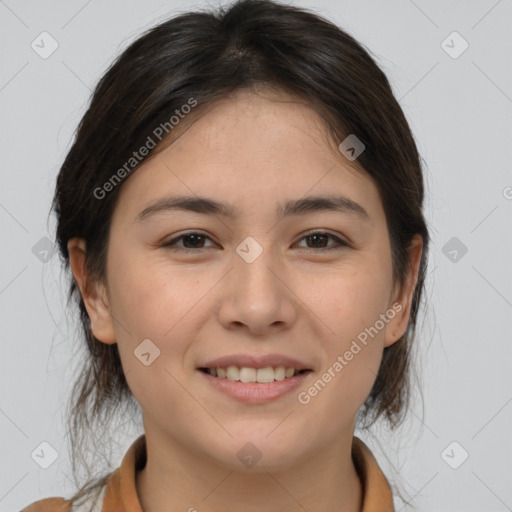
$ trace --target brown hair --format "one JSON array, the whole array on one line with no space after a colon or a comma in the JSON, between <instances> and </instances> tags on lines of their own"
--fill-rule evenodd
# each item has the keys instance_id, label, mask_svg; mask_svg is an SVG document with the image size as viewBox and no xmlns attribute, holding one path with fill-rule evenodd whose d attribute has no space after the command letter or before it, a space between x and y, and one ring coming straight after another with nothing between
<instances>
[{"instance_id":1,"label":"brown hair","mask_svg":"<svg viewBox=\"0 0 512 512\"><path fill-rule=\"evenodd\" d=\"M110 222L122 182L99 199L95 193L125 164L155 130L193 97L200 108L241 88L274 87L301 98L320 114L333 140L339 143L350 134L355 134L366 147L356 161L377 185L386 215L390 238L395 283L402 284L411 269L407 251L414 233L423 237L423 251L407 329L399 340L385 349L376 381L358 416L359 428L368 428L382 415L393 429L402 422L410 397L410 355L424 283L429 242L429 234L422 210L424 191L420 158L410 128L385 75L364 47L351 36L329 21L309 11L268 0L241 0L215 12L192 12L179 15L147 31L120 55L97 84L89 106L78 127L74 141L59 172L53 205L57 218L57 240L64 268L69 271L68 240L73 237L84 237L87 247L86 264L92 278L104 280ZM123 405L138 410L123 373L117 345L104 344L94 337L83 301L74 278L70 276L69 301L76 301L87 352L81 373L74 384L69 404L69 428L74 477L80 448L88 434L103 437L115 412ZM71 498L75 500L105 483L108 475L85 485Z\"/></svg>"}]
</instances>

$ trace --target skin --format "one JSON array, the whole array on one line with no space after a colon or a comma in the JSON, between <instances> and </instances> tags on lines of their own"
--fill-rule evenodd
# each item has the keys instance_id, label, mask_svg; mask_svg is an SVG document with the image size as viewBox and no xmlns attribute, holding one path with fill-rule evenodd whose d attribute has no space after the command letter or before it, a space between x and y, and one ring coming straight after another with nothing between
<instances>
[{"instance_id":1,"label":"skin","mask_svg":"<svg viewBox=\"0 0 512 512\"><path fill-rule=\"evenodd\" d=\"M166 148L148 161L123 183L111 224L105 284L88 280L84 263L86 244L79 238L69 240L70 262L89 313L93 334L104 343L117 343L127 381L143 412L148 458L145 468L137 474L137 493L145 512L168 512L170 502L174 510L235 511L243 504L244 511L361 511L363 491L350 455L356 415L372 388L385 347L397 341L407 328L422 246L420 235L415 237L409 252L413 270L401 288L392 281L391 250L385 215L378 191L372 180L339 152L335 155L320 118L308 105L280 92L239 92L211 105ZM299 389L267 404L244 404L213 389L196 369L202 362L233 353L280 353L301 359L314 370ZM136 223L136 215L155 199L176 194L197 195L231 203L241 213L234 219L185 211L166 211ZM297 392L308 389L350 346L353 340L397 302L403 307L308 405L298 403ZM286 200L333 193L344 194L365 208L370 218L366 222L352 213L321 211L279 219L274 208ZM252 236L264 250L250 265L236 253L236 247L248 236ZM148 337L160 350L160 356L147 367L132 353ZM247 468L237 459L236 453L250 440L263 455L255 467ZM179 239L177 246L191 248L187 253L160 246L187 231L197 231L208 237L190 244L190 239ZM326 231L350 245L322 251L322 246L337 247L336 238L322 238L318 242L303 237L310 231Z\"/></svg>"}]
</instances>

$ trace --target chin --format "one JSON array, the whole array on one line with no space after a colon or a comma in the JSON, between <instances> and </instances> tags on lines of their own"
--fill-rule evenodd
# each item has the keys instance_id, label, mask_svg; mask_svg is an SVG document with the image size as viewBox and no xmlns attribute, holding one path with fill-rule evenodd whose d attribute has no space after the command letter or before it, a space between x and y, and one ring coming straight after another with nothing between
<instances>
[{"instance_id":1,"label":"chin","mask_svg":"<svg viewBox=\"0 0 512 512\"><path fill-rule=\"evenodd\" d=\"M231 431L233 436L226 445L230 447L215 457L221 463L233 471L241 472L262 473L269 471L284 471L297 464L297 457L301 456L300 450L303 445L298 438L295 442L290 435L285 436L286 442L278 437L272 438L271 429L256 432L246 429L242 435L236 435ZM276 427L275 421L272 428Z\"/></svg>"}]
</instances>

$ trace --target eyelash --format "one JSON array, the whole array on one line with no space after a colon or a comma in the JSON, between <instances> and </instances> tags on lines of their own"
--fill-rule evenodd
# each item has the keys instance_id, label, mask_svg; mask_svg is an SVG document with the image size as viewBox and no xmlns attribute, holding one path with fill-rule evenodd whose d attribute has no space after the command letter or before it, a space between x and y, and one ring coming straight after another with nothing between
<instances>
[{"instance_id":1,"label":"eyelash","mask_svg":"<svg viewBox=\"0 0 512 512\"><path fill-rule=\"evenodd\" d=\"M196 235L211 240L210 237L199 232L187 232L161 245L161 247L169 248L169 249L180 252L190 252L203 253L206 248L185 248L176 246L177 242L189 236ZM339 249L346 247L350 245L338 237L330 233L321 231L313 231L315 232L306 233L299 241L312 237L316 235L325 236L329 237L336 241L337 245L333 247L321 248L303 248L309 252L322 252Z\"/></svg>"}]
</instances>

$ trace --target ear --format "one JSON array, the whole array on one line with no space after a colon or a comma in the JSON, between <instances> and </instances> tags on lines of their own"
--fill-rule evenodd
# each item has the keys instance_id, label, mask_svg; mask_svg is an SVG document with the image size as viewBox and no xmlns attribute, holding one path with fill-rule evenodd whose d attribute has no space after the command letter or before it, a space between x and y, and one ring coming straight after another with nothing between
<instances>
[{"instance_id":1,"label":"ear","mask_svg":"<svg viewBox=\"0 0 512 512\"><path fill-rule=\"evenodd\" d=\"M395 316L388 322L384 343L385 347L389 346L396 342L406 331L409 321L412 301L418 277L419 267L423 246L423 239L419 234L415 234L408 248L409 259L411 267L411 270L407 276L403 286L395 286L388 309L396 312Z\"/></svg>"},{"instance_id":2,"label":"ear","mask_svg":"<svg viewBox=\"0 0 512 512\"><path fill-rule=\"evenodd\" d=\"M105 288L101 283L91 279L86 266L86 247L85 240L78 238L73 238L68 241L67 247L69 253L71 269L80 290L90 320L92 332L97 339L107 344L112 344L117 342L108 299Z\"/></svg>"}]
</instances>

